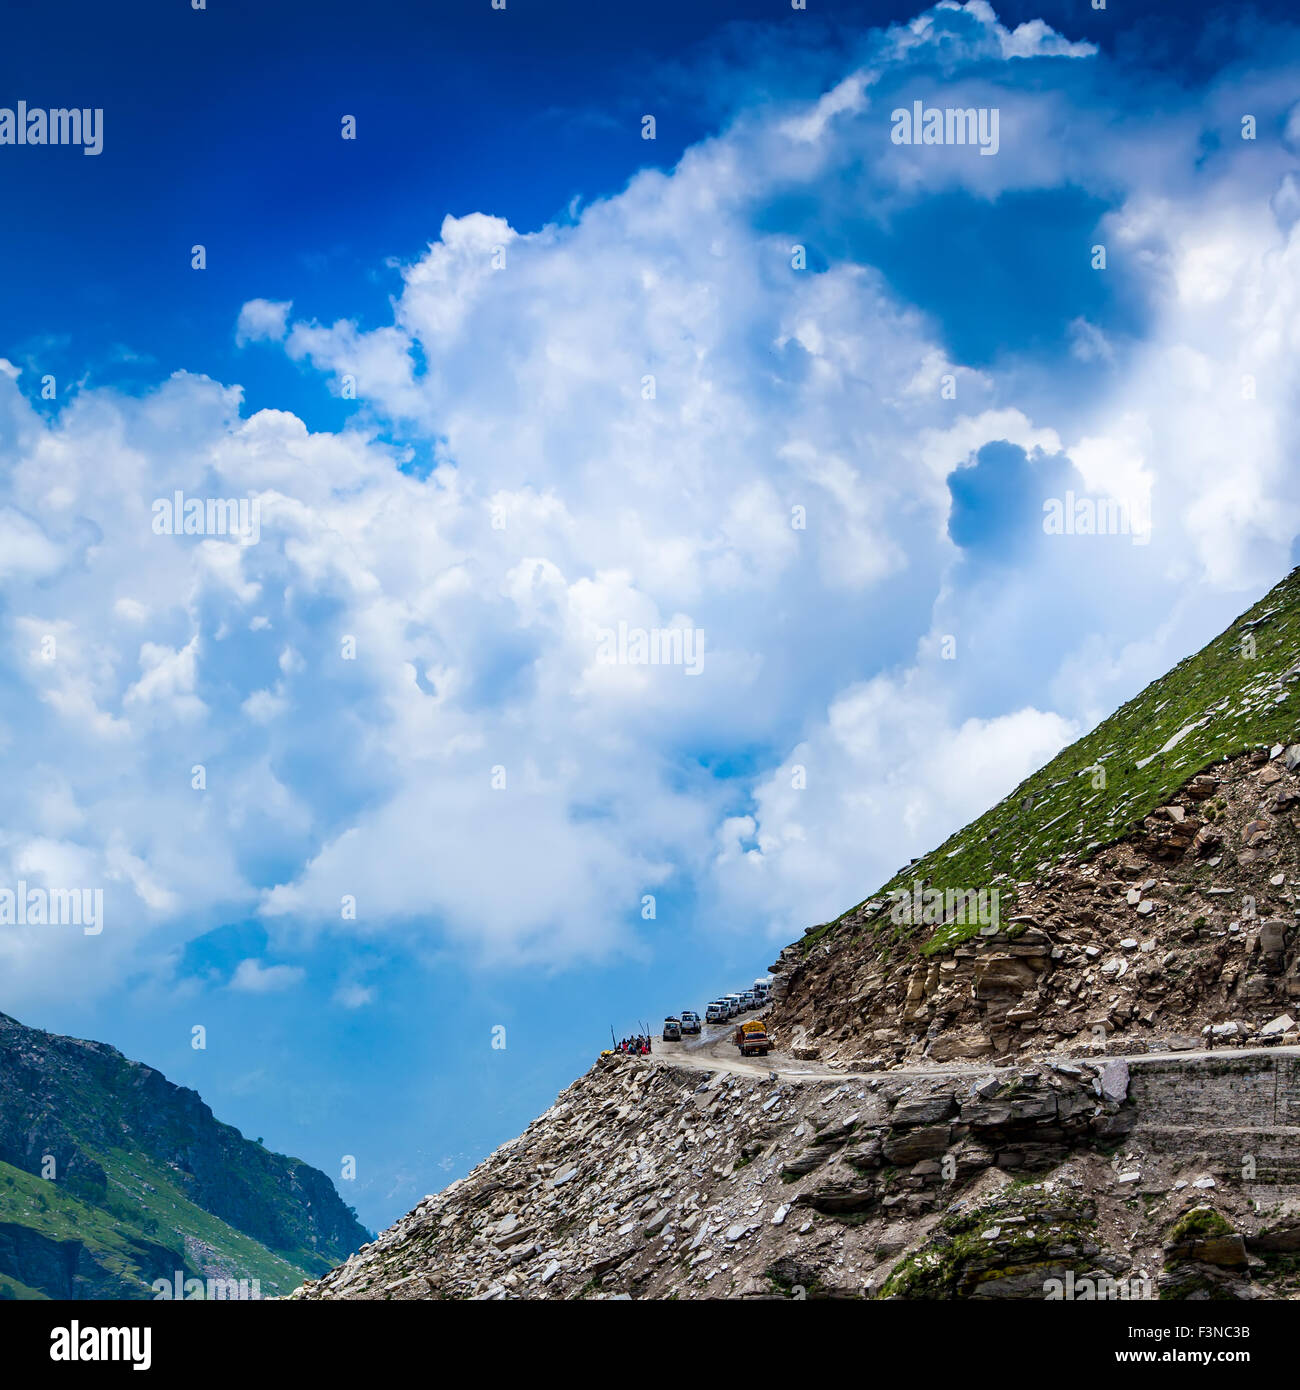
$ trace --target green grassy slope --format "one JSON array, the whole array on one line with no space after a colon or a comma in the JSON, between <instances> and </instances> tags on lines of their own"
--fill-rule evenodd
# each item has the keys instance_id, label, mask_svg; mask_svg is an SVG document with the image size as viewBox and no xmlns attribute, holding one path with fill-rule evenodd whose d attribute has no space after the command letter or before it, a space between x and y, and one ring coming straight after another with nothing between
<instances>
[{"instance_id":1,"label":"green grassy slope","mask_svg":"<svg viewBox=\"0 0 1300 1390\"><path fill-rule=\"evenodd\" d=\"M0 1297L25 1296L24 1289L55 1298L151 1298L153 1281L176 1276L259 1281L261 1296L277 1296L332 1267L369 1237L326 1174L297 1159L273 1152L218 1120L197 1094L104 1044L47 1033L0 1014L0 1281Z\"/></svg>"},{"instance_id":2,"label":"green grassy slope","mask_svg":"<svg viewBox=\"0 0 1300 1390\"><path fill-rule=\"evenodd\" d=\"M33 1289L8 1276L0 1275L0 1301L48 1301L48 1296L38 1290Z\"/></svg>"},{"instance_id":3,"label":"green grassy slope","mask_svg":"<svg viewBox=\"0 0 1300 1390\"><path fill-rule=\"evenodd\" d=\"M153 1298L153 1280L198 1273L186 1251L185 1236L196 1238L212 1251L210 1259L233 1277L259 1281L262 1297L283 1296L307 1276L303 1270L189 1201L163 1171L142 1156L119 1153L101 1156L112 1194L103 1205L92 1204L47 1180L0 1161L0 1223L21 1227L55 1243L81 1243L89 1260L106 1273L106 1282L117 1284L116 1297ZM14 1284L14 1297L47 1297L46 1293L26 1288L11 1275L0 1275L0 1281Z\"/></svg>"},{"instance_id":4,"label":"green grassy slope","mask_svg":"<svg viewBox=\"0 0 1300 1390\"><path fill-rule=\"evenodd\" d=\"M1067 853L1088 854L1119 839L1152 810L1165 803L1188 778L1211 763L1263 744L1292 744L1300 733L1300 568L1202 650L1183 661L1025 781L1005 799L886 883L876 894L803 938L807 945L827 936L873 901L889 902L888 894L919 879L938 889L974 889L996 885L1005 890L1040 873ZM939 926L922 948L928 952L947 950L978 930L973 924ZM883 908L875 920L892 926Z\"/></svg>"}]
</instances>

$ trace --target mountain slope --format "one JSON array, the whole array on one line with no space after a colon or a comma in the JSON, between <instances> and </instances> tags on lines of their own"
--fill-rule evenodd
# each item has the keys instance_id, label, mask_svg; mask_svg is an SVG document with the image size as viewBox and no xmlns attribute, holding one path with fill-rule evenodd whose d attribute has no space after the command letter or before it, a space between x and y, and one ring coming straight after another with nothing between
<instances>
[{"instance_id":1,"label":"mountain slope","mask_svg":"<svg viewBox=\"0 0 1300 1390\"><path fill-rule=\"evenodd\" d=\"M1045 1298L1076 1280L1124 1288L1098 1297L1297 1297L1293 1252L1300 1248L1300 1110L1291 1104L1300 1072L1300 718L1300 570L1205 648L1162 677L988 812L857 907L781 952L769 1021L778 1049L758 1063L738 1059L724 1027L641 1058L604 1057L520 1136L296 1297L314 1299L685 1297ZM955 892L921 914L901 915L901 888ZM965 912L962 893L983 890L985 912Z\"/></svg>"},{"instance_id":2,"label":"mountain slope","mask_svg":"<svg viewBox=\"0 0 1300 1390\"><path fill-rule=\"evenodd\" d=\"M107 1045L41 1032L0 1013L0 1297L149 1298L156 1278L258 1279L263 1297L286 1293L307 1273L320 1273L360 1244L368 1235L324 1174L300 1161L270 1152L217 1120L195 1092L174 1085L153 1069L129 1060Z\"/></svg>"},{"instance_id":3,"label":"mountain slope","mask_svg":"<svg viewBox=\"0 0 1300 1390\"><path fill-rule=\"evenodd\" d=\"M1145 1037L1237 1021L1244 1032L1262 1025L1300 994L1294 936L1300 841L1295 815L1300 798L1300 569L1199 652L1184 660L971 824L901 872L872 897L781 953L775 1023L804 1056L901 1060L1006 1055L1098 1033ZM961 911L961 893L982 891L997 914ZM916 912L918 896L934 892L931 912Z\"/></svg>"},{"instance_id":4,"label":"mountain slope","mask_svg":"<svg viewBox=\"0 0 1300 1390\"><path fill-rule=\"evenodd\" d=\"M1201 768L1259 746L1292 743L1300 721L1300 567L1199 652L1185 659L1079 740L1068 747L988 811L898 873L869 898L830 923L808 930L805 948L841 928L880 916L891 895L920 879L940 890L1007 884L1043 872L1066 854L1085 855L1121 839ZM940 927L926 941L928 951L945 950L974 933L967 927Z\"/></svg>"}]
</instances>

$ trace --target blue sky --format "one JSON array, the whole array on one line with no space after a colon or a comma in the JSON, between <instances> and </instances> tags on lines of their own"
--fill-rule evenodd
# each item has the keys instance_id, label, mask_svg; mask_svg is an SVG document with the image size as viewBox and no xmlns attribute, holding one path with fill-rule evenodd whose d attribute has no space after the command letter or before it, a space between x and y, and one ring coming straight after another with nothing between
<instances>
[{"instance_id":1,"label":"blue sky","mask_svg":"<svg viewBox=\"0 0 1300 1390\"><path fill-rule=\"evenodd\" d=\"M343 1195L376 1227L452 1179L547 1106L607 1038L753 978L801 930L859 899L1216 631L1288 569L1300 520L1294 453L1300 293L1300 33L1282 7L960 6L657 4L652 15L593 4L253 6L16 11L1 64L0 105L103 107L104 151L1 146L0 545L0 739L10 788L0 820L0 883L103 887L105 931L0 926L0 1009L41 1027L102 1038L198 1090L222 1118L337 1175L344 1154L359 1160ZM999 110L1000 150L892 144L890 111L913 103ZM258 500L257 543L153 532L153 505L174 494ZM1149 536L1048 536L1042 502L1068 493L1151 507ZM705 634L702 669L603 663L599 636L620 626Z\"/></svg>"}]
</instances>

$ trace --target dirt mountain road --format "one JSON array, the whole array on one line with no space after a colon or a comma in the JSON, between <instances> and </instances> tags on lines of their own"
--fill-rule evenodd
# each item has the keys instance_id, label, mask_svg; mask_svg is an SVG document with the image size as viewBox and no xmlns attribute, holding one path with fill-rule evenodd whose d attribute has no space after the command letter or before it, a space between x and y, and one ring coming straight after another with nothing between
<instances>
[{"instance_id":1,"label":"dirt mountain road","mask_svg":"<svg viewBox=\"0 0 1300 1390\"><path fill-rule=\"evenodd\" d=\"M667 1063L701 1071L765 1077L775 1073L782 1081L803 1082L893 1077L935 1077L953 1075L987 1075L990 1071L1013 1070L1022 1062L982 1063L977 1061L855 1071L797 1059L776 1049L764 1058L741 1058L732 1039L736 1026L730 1023L721 1025L704 1025L701 1035L666 1044L661 1037L654 1038L654 1051L641 1064L657 1065ZM1053 1054L1043 1058L1023 1058L1023 1066L1039 1061L1062 1063L1121 1061L1134 1065L1177 1057L1188 1061L1209 1057L1238 1057L1256 1054L1300 1055L1300 1048L1275 1046L1264 1048L1226 1047L1210 1050L1112 1055L1090 1054Z\"/></svg>"}]
</instances>

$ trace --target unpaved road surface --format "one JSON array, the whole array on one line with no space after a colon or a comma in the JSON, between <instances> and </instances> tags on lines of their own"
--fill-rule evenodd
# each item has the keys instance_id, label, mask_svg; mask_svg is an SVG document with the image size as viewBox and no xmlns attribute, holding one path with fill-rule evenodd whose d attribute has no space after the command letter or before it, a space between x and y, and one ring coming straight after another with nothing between
<instances>
[{"instance_id":1,"label":"unpaved road surface","mask_svg":"<svg viewBox=\"0 0 1300 1390\"><path fill-rule=\"evenodd\" d=\"M684 1037L681 1042L664 1042L660 1036L654 1039L651 1057L638 1060L648 1064L669 1063L707 1072L723 1071L735 1074L762 1077L775 1073L780 1079L798 1082L894 1077L986 1074L1036 1062L1090 1062L1124 1061L1133 1066L1175 1059L1189 1060L1246 1056L1256 1054L1300 1056L1300 1047L1237 1048L1229 1047L1208 1050L1110 1055L1091 1054L1051 1054L1044 1058L1028 1058L995 1066L988 1062L974 1061L878 1069L866 1072L842 1069L815 1062L800 1061L776 1049L765 1058L742 1058L732 1039L736 1022L718 1025L704 1025L701 1035Z\"/></svg>"},{"instance_id":2,"label":"unpaved road surface","mask_svg":"<svg viewBox=\"0 0 1300 1390\"><path fill-rule=\"evenodd\" d=\"M774 1072L784 1078L810 1080L857 1075L818 1063L799 1061L778 1049L763 1057L742 1058L732 1039L738 1023L762 1014L745 1014L740 1019L724 1024L704 1024L700 1036L685 1036L681 1042L664 1042L661 1037L655 1037L651 1058L704 1071L722 1071L764 1077Z\"/></svg>"}]
</instances>

